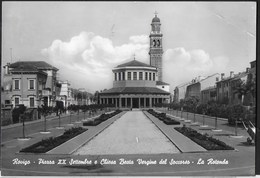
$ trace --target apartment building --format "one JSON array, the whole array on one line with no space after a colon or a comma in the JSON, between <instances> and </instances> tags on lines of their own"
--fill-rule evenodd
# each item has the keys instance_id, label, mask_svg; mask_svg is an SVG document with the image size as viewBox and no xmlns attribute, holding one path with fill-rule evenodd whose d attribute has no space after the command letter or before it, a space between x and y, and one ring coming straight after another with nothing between
<instances>
[{"instance_id":1,"label":"apartment building","mask_svg":"<svg viewBox=\"0 0 260 178\"><path fill-rule=\"evenodd\" d=\"M58 69L43 61L21 61L10 64L10 63L4 66L3 87L4 88L3 95L5 96L4 101L5 104L11 104L15 106L19 104L23 104L29 108L36 108L44 103L49 106L54 106L55 104L57 86L56 85L56 74Z\"/></svg>"}]
</instances>

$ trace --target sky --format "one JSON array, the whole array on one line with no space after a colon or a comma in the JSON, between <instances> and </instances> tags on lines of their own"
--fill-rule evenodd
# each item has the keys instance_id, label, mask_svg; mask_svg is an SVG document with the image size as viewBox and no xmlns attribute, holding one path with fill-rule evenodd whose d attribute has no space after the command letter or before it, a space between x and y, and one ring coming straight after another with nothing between
<instances>
[{"instance_id":1,"label":"sky","mask_svg":"<svg viewBox=\"0 0 260 178\"><path fill-rule=\"evenodd\" d=\"M45 61L59 69L58 79L62 80L68 80L73 88L84 88L90 92L111 88L113 81L112 69L118 65L133 60L134 55L137 60L149 64L149 36L151 29L151 22L156 10L161 21L161 30L163 34L163 80L171 85L171 93L176 86L189 81L198 76L207 76L217 73L224 73L227 77L232 70L236 73L244 71L250 66L250 62L256 60L256 2L250 2L132 2L86 2L82 1L76 2L17 2L2 2L2 66L8 62L25 61Z\"/></svg>"}]
</instances>

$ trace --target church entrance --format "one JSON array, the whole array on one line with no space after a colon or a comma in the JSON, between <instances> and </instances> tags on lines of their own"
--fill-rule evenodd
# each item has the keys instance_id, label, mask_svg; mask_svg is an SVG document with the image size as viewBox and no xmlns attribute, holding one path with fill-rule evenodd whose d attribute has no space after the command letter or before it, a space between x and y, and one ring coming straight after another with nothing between
<instances>
[{"instance_id":1,"label":"church entrance","mask_svg":"<svg viewBox=\"0 0 260 178\"><path fill-rule=\"evenodd\" d=\"M132 104L133 108L139 108L139 98L133 98L133 103Z\"/></svg>"}]
</instances>

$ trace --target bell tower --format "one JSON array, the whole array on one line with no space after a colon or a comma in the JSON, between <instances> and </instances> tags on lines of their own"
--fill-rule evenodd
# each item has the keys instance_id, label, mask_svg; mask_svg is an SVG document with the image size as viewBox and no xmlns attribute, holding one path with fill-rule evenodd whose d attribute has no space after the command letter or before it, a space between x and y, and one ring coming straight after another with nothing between
<instances>
[{"instance_id":1,"label":"bell tower","mask_svg":"<svg viewBox=\"0 0 260 178\"><path fill-rule=\"evenodd\" d=\"M151 27L151 31L149 36L150 40L150 49L149 53L150 57L150 65L157 67L158 71L158 81L162 81L162 56L163 52L162 45L162 34L160 28L161 25L160 20L157 16L157 12L155 12L155 16L152 20Z\"/></svg>"}]
</instances>

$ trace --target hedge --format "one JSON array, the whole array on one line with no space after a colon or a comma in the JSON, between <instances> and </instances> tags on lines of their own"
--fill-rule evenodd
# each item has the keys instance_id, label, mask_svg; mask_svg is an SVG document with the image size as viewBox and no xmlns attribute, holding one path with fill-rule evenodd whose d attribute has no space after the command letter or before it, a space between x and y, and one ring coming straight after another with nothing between
<instances>
[{"instance_id":1,"label":"hedge","mask_svg":"<svg viewBox=\"0 0 260 178\"><path fill-rule=\"evenodd\" d=\"M54 148L71 139L84 132L89 130L81 127L74 127L70 129L65 131L63 134L63 135L56 137L52 137L45 139L41 140L41 141L34 144L21 150L20 152L38 153L45 153Z\"/></svg>"},{"instance_id":2,"label":"hedge","mask_svg":"<svg viewBox=\"0 0 260 178\"><path fill-rule=\"evenodd\" d=\"M201 146L208 150L234 150L234 148L219 140L212 137L210 137L206 134L203 135L198 132L195 130L194 129L183 126L184 127L177 127L173 129L175 129L195 142Z\"/></svg>"}]
</instances>

